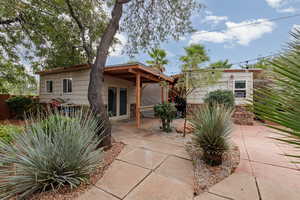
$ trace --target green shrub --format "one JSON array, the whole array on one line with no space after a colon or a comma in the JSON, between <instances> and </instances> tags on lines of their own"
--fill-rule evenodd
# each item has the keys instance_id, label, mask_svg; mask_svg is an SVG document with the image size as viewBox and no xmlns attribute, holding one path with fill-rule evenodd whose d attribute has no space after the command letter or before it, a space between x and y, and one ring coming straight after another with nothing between
<instances>
[{"instance_id":1,"label":"green shrub","mask_svg":"<svg viewBox=\"0 0 300 200\"><path fill-rule=\"evenodd\" d=\"M18 134L22 132L23 128L19 126L13 125L1 125L0 123L0 140L4 141L5 142L9 143L13 140L13 136L14 134Z\"/></svg>"},{"instance_id":2,"label":"green shrub","mask_svg":"<svg viewBox=\"0 0 300 200\"><path fill-rule=\"evenodd\" d=\"M229 146L229 142L228 141L230 134L232 130L232 120L231 122L232 109L227 107L223 105L216 105L212 106L205 105L200 108L195 112L194 112L192 117L190 121L193 125L195 129L195 133L193 137L193 144L198 148L202 149L203 153L203 158L206 163L213 166L218 165L222 163L222 156L224 152L228 150Z\"/></svg>"},{"instance_id":3,"label":"green shrub","mask_svg":"<svg viewBox=\"0 0 300 200\"><path fill-rule=\"evenodd\" d=\"M23 118L24 116L24 114L31 105L33 102L33 100L31 98L23 96L17 96L13 97L10 97L10 98L6 100L6 102L8 105L11 111L15 114L16 114L16 118Z\"/></svg>"},{"instance_id":4,"label":"green shrub","mask_svg":"<svg viewBox=\"0 0 300 200\"><path fill-rule=\"evenodd\" d=\"M155 116L160 118L162 122L162 127L163 131L168 132L169 132L173 129L171 129L171 124L172 120L176 118L176 113L177 111L174 105L170 103L166 102L163 103L155 105L154 109L155 115Z\"/></svg>"},{"instance_id":5,"label":"green shrub","mask_svg":"<svg viewBox=\"0 0 300 200\"><path fill-rule=\"evenodd\" d=\"M32 119L25 129L24 134L19 134L14 136L14 144L8 144L1 142L0 143L0 158L7 166L0 168L0 175L2 180L0 182L0 199L8 199L18 194L18 199L24 199L33 193L48 190L55 190L62 187L68 186L72 188L79 186L83 182L87 181L90 175L100 163L102 159L102 149L97 148L102 139L95 133L102 128L102 123L95 119L92 114L84 114L81 112L76 114L73 119L61 118L59 113L50 114L47 122L43 121L37 121L32 123ZM56 120L58 119L68 119L66 120ZM45 128L46 123L49 127ZM14 166L13 168L8 166Z\"/></svg>"},{"instance_id":6,"label":"green shrub","mask_svg":"<svg viewBox=\"0 0 300 200\"><path fill-rule=\"evenodd\" d=\"M217 91L213 91L207 94L204 100L204 102L210 105L211 107L214 104L224 104L226 106L230 107L234 107L234 105L235 105L233 92L229 90L215 90Z\"/></svg>"}]
</instances>

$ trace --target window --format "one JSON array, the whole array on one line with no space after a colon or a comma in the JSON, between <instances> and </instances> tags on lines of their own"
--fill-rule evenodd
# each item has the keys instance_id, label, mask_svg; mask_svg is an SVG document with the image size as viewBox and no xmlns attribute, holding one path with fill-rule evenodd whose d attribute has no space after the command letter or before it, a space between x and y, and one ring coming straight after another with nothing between
<instances>
[{"instance_id":1,"label":"window","mask_svg":"<svg viewBox=\"0 0 300 200\"><path fill-rule=\"evenodd\" d=\"M72 79L70 78L66 79L63 79L63 93L72 93Z\"/></svg>"},{"instance_id":2,"label":"window","mask_svg":"<svg viewBox=\"0 0 300 200\"><path fill-rule=\"evenodd\" d=\"M119 115L121 116L122 115L126 115L127 113L127 89L125 88L120 88L120 98L119 96L120 100L119 98L120 111Z\"/></svg>"},{"instance_id":3,"label":"window","mask_svg":"<svg viewBox=\"0 0 300 200\"><path fill-rule=\"evenodd\" d=\"M113 87L109 87L108 90L108 113L109 117L112 117L117 115L117 88Z\"/></svg>"},{"instance_id":4,"label":"window","mask_svg":"<svg viewBox=\"0 0 300 200\"><path fill-rule=\"evenodd\" d=\"M48 93L52 93L53 91L53 81L51 80L47 80L46 83L46 92Z\"/></svg>"},{"instance_id":5,"label":"window","mask_svg":"<svg viewBox=\"0 0 300 200\"><path fill-rule=\"evenodd\" d=\"M238 80L240 81L235 81L235 85L234 92L236 98L246 98L246 81L244 80Z\"/></svg>"}]
</instances>

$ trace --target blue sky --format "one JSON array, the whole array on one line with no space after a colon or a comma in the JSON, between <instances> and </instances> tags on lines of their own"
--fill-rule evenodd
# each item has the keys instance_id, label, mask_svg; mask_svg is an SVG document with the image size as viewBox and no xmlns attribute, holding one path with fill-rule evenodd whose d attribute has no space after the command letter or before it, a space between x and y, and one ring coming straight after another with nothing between
<instances>
[{"instance_id":1,"label":"blue sky","mask_svg":"<svg viewBox=\"0 0 300 200\"><path fill-rule=\"evenodd\" d=\"M283 20L275 21L269 21L268 19L300 14L300 0L202 0L201 2L207 7L200 12L193 15L192 20L194 27L197 31L183 38L179 41L171 41L161 44L161 48L165 49L168 54L168 58L170 62L167 67L167 74L174 74L180 72L180 66L179 57L184 54L184 47L192 43L202 44L206 47L211 62L228 59L231 63L235 63L261 56L265 56L280 52L290 37L289 32L294 26L299 24L300 16ZM127 62L130 59L125 55L121 54L122 45L119 45L118 52L113 53L108 60L108 64L115 64ZM144 63L149 57L144 54L140 54L134 59ZM120 40L126 43L126 39L121 33L119 36ZM253 22L258 22L257 24L249 26L241 26ZM239 28L231 28L235 26L240 26ZM240 67L235 64L234 68ZM216 29L221 29L223 30L213 31Z\"/></svg>"}]
</instances>

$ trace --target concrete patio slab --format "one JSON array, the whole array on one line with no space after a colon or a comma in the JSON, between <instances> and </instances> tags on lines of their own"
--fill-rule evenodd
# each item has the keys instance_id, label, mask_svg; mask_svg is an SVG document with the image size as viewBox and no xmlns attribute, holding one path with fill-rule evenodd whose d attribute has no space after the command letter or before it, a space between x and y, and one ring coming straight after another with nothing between
<instances>
[{"instance_id":1,"label":"concrete patio slab","mask_svg":"<svg viewBox=\"0 0 300 200\"><path fill-rule=\"evenodd\" d=\"M92 188L88 190L83 194L76 199L77 200L118 200L118 199L107 193L103 191L98 188L94 187L92 187Z\"/></svg>"},{"instance_id":2,"label":"concrete patio slab","mask_svg":"<svg viewBox=\"0 0 300 200\"><path fill-rule=\"evenodd\" d=\"M300 188L296 189L298 188L289 187L281 183L279 184L274 184L274 182L264 179L257 178L258 186L260 190L260 195L261 193L262 200L299 200L300 197L298 192Z\"/></svg>"},{"instance_id":3,"label":"concrete patio slab","mask_svg":"<svg viewBox=\"0 0 300 200\"><path fill-rule=\"evenodd\" d=\"M141 181L148 175L149 171L143 168L128 164L124 162L116 160L105 173L103 177L101 178L99 182L96 183L96 186L109 193L113 194L118 197L122 198L129 192Z\"/></svg>"},{"instance_id":4,"label":"concrete patio slab","mask_svg":"<svg viewBox=\"0 0 300 200\"><path fill-rule=\"evenodd\" d=\"M145 168L150 169L155 169L158 165L162 163L167 156L166 154L159 153L144 149L138 148L136 148L120 156L119 159L133 164L138 165Z\"/></svg>"},{"instance_id":5,"label":"concrete patio slab","mask_svg":"<svg viewBox=\"0 0 300 200\"><path fill-rule=\"evenodd\" d=\"M243 173L235 173L230 176L222 181L211 188L210 187L209 192L216 194L233 199L242 200L259 200L258 192L257 189L255 179L253 176Z\"/></svg>"},{"instance_id":6,"label":"concrete patio slab","mask_svg":"<svg viewBox=\"0 0 300 200\"><path fill-rule=\"evenodd\" d=\"M254 176L259 178L261 179L265 179L270 181L275 185L282 184L282 183L286 186L297 189L299 192L300 190L300 181L299 171L298 171L291 169L264 164L255 162L251 162L251 164L253 168Z\"/></svg>"},{"instance_id":7,"label":"concrete patio slab","mask_svg":"<svg viewBox=\"0 0 300 200\"><path fill-rule=\"evenodd\" d=\"M217 195L206 192L202 194L201 194L193 199L196 200L227 200L229 199L218 196Z\"/></svg>"},{"instance_id":8,"label":"concrete patio slab","mask_svg":"<svg viewBox=\"0 0 300 200\"><path fill-rule=\"evenodd\" d=\"M164 161L162 165L157 169L156 168L155 173L162 175L166 177L173 178L190 185L192 186L194 182L193 181L194 175L192 162L189 160L184 159L177 157L172 156L168 157L166 161Z\"/></svg>"},{"instance_id":9,"label":"concrete patio slab","mask_svg":"<svg viewBox=\"0 0 300 200\"><path fill-rule=\"evenodd\" d=\"M148 177L125 198L125 200L192 200L193 198L193 189L194 188L189 185L176 180L176 179L169 178L153 173Z\"/></svg>"}]
</instances>

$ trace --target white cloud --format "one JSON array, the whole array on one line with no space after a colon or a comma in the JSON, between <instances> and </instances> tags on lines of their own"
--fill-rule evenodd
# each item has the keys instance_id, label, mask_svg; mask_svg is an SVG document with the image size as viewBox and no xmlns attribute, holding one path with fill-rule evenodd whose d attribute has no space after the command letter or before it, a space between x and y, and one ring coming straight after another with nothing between
<instances>
[{"instance_id":1,"label":"white cloud","mask_svg":"<svg viewBox=\"0 0 300 200\"><path fill-rule=\"evenodd\" d=\"M119 42L115 44L111 49L110 47L110 56L116 57L121 56L125 45L126 45L127 41L127 39L125 35L123 34L118 33L117 32L116 37L119 41Z\"/></svg>"},{"instance_id":2,"label":"white cloud","mask_svg":"<svg viewBox=\"0 0 300 200\"><path fill-rule=\"evenodd\" d=\"M271 7L277 10L277 12L284 13L293 13L297 11L297 9L291 6L290 7L286 7L288 3L290 3L291 0L266 0L266 1L270 7Z\"/></svg>"},{"instance_id":3,"label":"white cloud","mask_svg":"<svg viewBox=\"0 0 300 200\"><path fill-rule=\"evenodd\" d=\"M194 33L191 37L190 43L208 42L217 43L230 43L234 44L235 43L246 46L247 45L252 41L261 38L264 34L272 32L275 28L276 26L274 22L269 21L265 19L258 19L256 20L250 20L237 23L229 21L225 23L227 28L226 30L220 32L216 32L200 31ZM252 24L250 25L247 24Z\"/></svg>"},{"instance_id":4,"label":"white cloud","mask_svg":"<svg viewBox=\"0 0 300 200\"><path fill-rule=\"evenodd\" d=\"M287 8L282 8L277 10L278 12L283 13L294 13L298 10L297 9L293 7L289 7Z\"/></svg>"},{"instance_id":5,"label":"white cloud","mask_svg":"<svg viewBox=\"0 0 300 200\"><path fill-rule=\"evenodd\" d=\"M228 19L228 17L226 16L219 16L209 15L205 17L203 21L206 22L211 22L215 24L217 24L223 21L227 21Z\"/></svg>"},{"instance_id":6,"label":"white cloud","mask_svg":"<svg viewBox=\"0 0 300 200\"><path fill-rule=\"evenodd\" d=\"M282 6L287 0L266 0L266 1L269 5L270 6L273 8L278 8Z\"/></svg>"}]
</instances>

